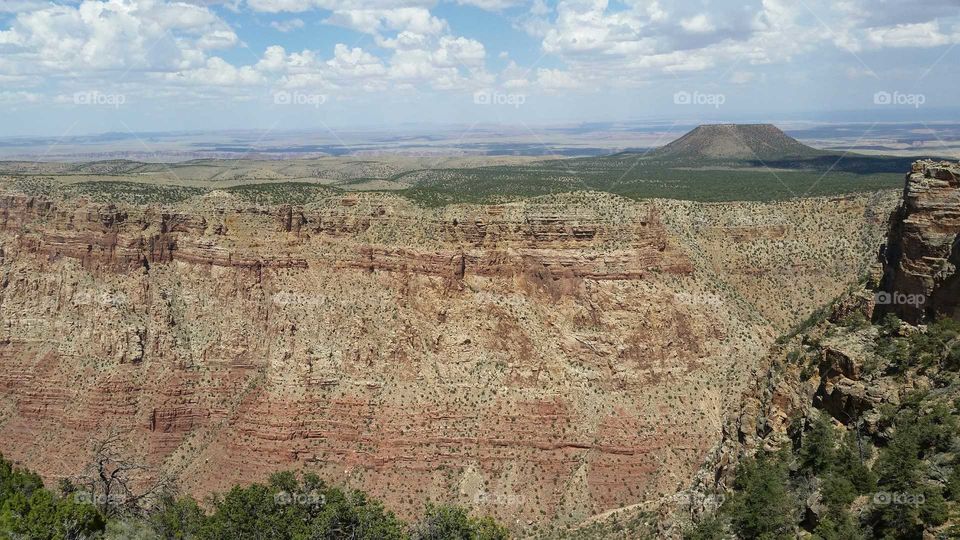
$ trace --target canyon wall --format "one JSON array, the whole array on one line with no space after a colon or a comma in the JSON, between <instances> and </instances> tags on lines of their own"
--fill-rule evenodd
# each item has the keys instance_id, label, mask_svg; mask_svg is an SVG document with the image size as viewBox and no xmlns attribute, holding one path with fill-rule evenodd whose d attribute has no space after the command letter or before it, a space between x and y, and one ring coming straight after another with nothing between
<instances>
[{"instance_id":1,"label":"canyon wall","mask_svg":"<svg viewBox=\"0 0 960 540\"><path fill-rule=\"evenodd\" d=\"M891 219L889 240L882 254L884 265L882 292L878 296L878 314L891 312L914 324L928 321L940 316L959 317L960 313L960 274L956 271L960 261L960 164L948 162L918 161L906 178L903 200Z\"/></svg>"},{"instance_id":2,"label":"canyon wall","mask_svg":"<svg viewBox=\"0 0 960 540\"><path fill-rule=\"evenodd\" d=\"M250 207L219 191L170 207L95 204L86 200L50 200L7 191L0 198L0 437L3 453L52 479L74 476L88 463L93 442L117 434L130 458L149 465L146 477L173 477L184 490L199 496L284 469L311 469L330 482L365 489L405 516L418 513L427 500L461 503L495 515L519 532L542 524L577 521L608 510L666 496L684 488L720 436L726 414L735 409L754 367L777 335L844 289L861 274L879 242L894 196L880 195L769 204L712 205L669 201L632 202L605 194L576 194L494 206L456 206L426 211L396 197L361 193L303 206Z\"/></svg>"}]
</instances>

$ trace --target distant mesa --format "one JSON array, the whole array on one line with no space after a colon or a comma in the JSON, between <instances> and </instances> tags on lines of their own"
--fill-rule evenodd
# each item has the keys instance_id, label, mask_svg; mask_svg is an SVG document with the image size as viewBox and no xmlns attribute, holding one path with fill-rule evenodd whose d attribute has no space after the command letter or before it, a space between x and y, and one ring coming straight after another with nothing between
<instances>
[{"instance_id":1,"label":"distant mesa","mask_svg":"<svg viewBox=\"0 0 960 540\"><path fill-rule=\"evenodd\" d=\"M711 124L699 126L678 139L650 153L649 157L677 160L751 160L771 161L791 158L820 156L828 153L803 144L789 136L772 124Z\"/></svg>"}]
</instances>

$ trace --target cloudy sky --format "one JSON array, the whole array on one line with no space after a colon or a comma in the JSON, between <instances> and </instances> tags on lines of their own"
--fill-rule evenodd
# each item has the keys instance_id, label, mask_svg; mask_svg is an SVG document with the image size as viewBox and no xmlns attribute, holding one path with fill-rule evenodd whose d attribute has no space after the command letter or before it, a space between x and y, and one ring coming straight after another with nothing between
<instances>
[{"instance_id":1,"label":"cloudy sky","mask_svg":"<svg viewBox=\"0 0 960 540\"><path fill-rule=\"evenodd\" d=\"M0 0L0 136L245 128L387 127L478 122L546 124L654 119L727 120L829 119L834 112L857 111L866 119L909 119L912 115L946 118L959 109L960 0L488 0Z\"/></svg>"}]
</instances>

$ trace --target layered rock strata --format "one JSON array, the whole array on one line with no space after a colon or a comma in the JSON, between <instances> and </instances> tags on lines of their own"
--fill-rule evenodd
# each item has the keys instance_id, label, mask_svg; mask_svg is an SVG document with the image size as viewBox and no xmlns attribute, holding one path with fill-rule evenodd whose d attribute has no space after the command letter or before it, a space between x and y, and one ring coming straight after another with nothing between
<instances>
[{"instance_id":1,"label":"layered rock strata","mask_svg":"<svg viewBox=\"0 0 960 540\"><path fill-rule=\"evenodd\" d=\"M4 454L56 480L82 471L94 441L119 433L130 459L150 465L148 475L172 476L184 490L200 496L283 469L312 469L330 482L365 489L404 515L417 514L427 500L456 502L499 516L518 532L546 522L573 521L682 490L720 437L725 414L736 406L754 367L781 327L800 319L799 310L841 291L863 269L840 261L864 260L879 240L879 224L868 209L877 201L865 196L828 201L723 206L659 201L637 203L602 195L490 206L422 210L395 198L358 195L302 207L248 207L216 194L173 207L121 206L41 199L10 192L0 199L0 438ZM784 291L777 299L755 302L765 289ZM832 252L821 253L823 236L830 237Z\"/></svg>"},{"instance_id":2,"label":"layered rock strata","mask_svg":"<svg viewBox=\"0 0 960 540\"><path fill-rule=\"evenodd\" d=\"M884 265L882 292L878 294L879 314L892 312L913 324L925 322L940 316L958 317L960 313L960 278L957 268L960 263L960 164L948 162L917 161L907 176L902 202L891 219L890 238L881 254Z\"/></svg>"}]
</instances>

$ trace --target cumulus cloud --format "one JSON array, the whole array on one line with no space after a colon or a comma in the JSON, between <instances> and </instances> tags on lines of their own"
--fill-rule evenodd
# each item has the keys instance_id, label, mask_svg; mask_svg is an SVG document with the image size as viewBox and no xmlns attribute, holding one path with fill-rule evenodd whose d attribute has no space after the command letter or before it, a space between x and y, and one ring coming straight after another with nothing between
<instances>
[{"instance_id":1,"label":"cumulus cloud","mask_svg":"<svg viewBox=\"0 0 960 540\"><path fill-rule=\"evenodd\" d=\"M544 69L542 68L537 70L537 77L536 81L539 86L548 90L553 90L574 89L578 88L582 85L571 73L560 70L552 69Z\"/></svg>"},{"instance_id":2,"label":"cumulus cloud","mask_svg":"<svg viewBox=\"0 0 960 540\"><path fill-rule=\"evenodd\" d=\"M438 47L433 56L434 63L439 66L450 67L461 65L466 66L478 66L482 65L486 55L484 46L478 41L461 37L444 36L440 39Z\"/></svg>"},{"instance_id":3,"label":"cumulus cloud","mask_svg":"<svg viewBox=\"0 0 960 540\"><path fill-rule=\"evenodd\" d=\"M255 11L268 12L303 12L317 7L317 3L312 0L247 0L247 5Z\"/></svg>"},{"instance_id":4,"label":"cumulus cloud","mask_svg":"<svg viewBox=\"0 0 960 540\"><path fill-rule=\"evenodd\" d=\"M208 50L232 47L240 41L233 30L208 8L186 3L173 4L157 0L85 0L76 6L52 5L46 8L18 14L9 29L0 31L0 50L9 58L32 67L54 72L64 72L127 69L166 71L189 68L203 64Z\"/></svg>"},{"instance_id":5,"label":"cumulus cloud","mask_svg":"<svg viewBox=\"0 0 960 540\"><path fill-rule=\"evenodd\" d=\"M336 10L326 21L327 23L346 27L368 34L379 34L385 31L409 32L426 35L439 34L446 29L446 22L432 15L428 9L417 7L407 7L391 9L356 9Z\"/></svg>"},{"instance_id":6,"label":"cumulus cloud","mask_svg":"<svg viewBox=\"0 0 960 540\"><path fill-rule=\"evenodd\" d=\"M305 24L303 20L298 18L280 21L274 21L270 23L270 26L280 32L285 33L303 28Z\"/></svg>"},{"instance_id":7,"label":"cumulus cloud","mask_svg":"<svg viewBox=\"0 0 960 540\"><path fill-rule=\"evenodd\" d=\"M163 74L163 78L169 82L209 86L221 86L234 87L260 84L264 81L263 76L251 66L235 67L218 56L207 59L204 66L174 73Z\"/></svg>"},{"instance_id":8,"label":"cumulus cloud","mask_svg":"<svg viewBox=\"0 0 960 540\"><path fill-rule=\"evenodd\" d=\"M706 14L699 14L688 18L681 19L680 24L683 29L689 32L696 33L703 33L715 31L715 28L710 19Z\"/></svg>"},{"instance_id":9,"label":"cumulus cloud","mask_svg":"<svg viewBox=\"0 0 960 540\"><path fill-rule=\"evenodd\" d=\"M939 23L934 21L924 23L906 24L868 29L866 33L866 41L874 47L890 47L894 48L909 47L935 47L958 42L958 35L948 35L942 32Z\"/></svg>"},{"instance_id":10,"label":"cumulus cloud","mask_svg":"<svg viewBox=\"0 0 960 540\"><path fill-rule=\"evenodd\" d=\"M926 49L960 43L960 19L955 0L928 0L921 11L909 0L735 0L700 3L653 0L447 0L444 10L479 8L498 13L504 26L535 36L539 50L502 52L498 56L507 67L489 73L487 47L505 45L460 35L459 19L438 17L438 0L5 0L0 7L5 23L0 28L0 82L4 87L0 104L29 103L70 92L70 86L110 88L115 81L146 92L245 95L266 95L269 88L310 89L349 96L359 92L471 90L492 87L559 93L639 86L656 79L715 75L711 80L742 85L765 80L764 66L789 63L810 53L834 50L870 54L887 49ZM320 47L309 43L290 50L290 38L270 32L277 41L256 51L242 51L244 27L262 27L261 18L281 34L305 28L307 19L363 33L363 40ZM225 8L248 16L232 26L222 16ZM512 59L532 56L540 59L520 66Z\"/></svg>"},{"instance_id":11,"label":"cumulus cloud","mask_svg":"<svg viewBox=\"0 0 960 540\"><path fill-rule=\"evenodd\" d=\"M247 6L254 11L275 13L280 12L304 12L317 9L322 9L332 11L396 9L407 7L430 7L434 2L427 0L247 0Z\"/></svg>"},{"instance_id":12,"label":"cumulus cloud","mask_svg":"<svg viewBox=\"0 0 960 540\"><path fill-rule=\"evenodd\" d=\"M325 64L339 77L348 79L381 77L386 74L386 69L380 59L360 48L350 48L343 44L337 44L335 48L334 57Z\"/></svg>"},{"instance_id":13,"label":"cumulus cloud","mask_svg":"<svg viewBox=\"0 0 960 540\"><path fill-rule=\"evenodd\" d=\"M468 5L491 11L499 11L524 4L523 0L457 0L457 3L461 5Z\"/></svg>"},{"instance_id":14,"label":"cumulus cloud","mask_svg":"<svg viewBox=\"0 0 960 540\"><path fill-rule=\"evenodd\" d=\"M541 47L544 52L562 60L568 72L581 81L589 80L612 86L683 73L694 73L738 64L755 66L788 62L805 53L829 48L855 52L888 48L935 47L960 42L960 14L952 1L932 0L930 11L921 16L922 21L879 26L875 23L890 21L889 11L900 16L911 10L909 20L918 19L917 10L904 0L887 0L881 3L858 0L833 1L753 0L710 6L675 3L664 3L654 0L626 0L621 5L602 0L560 0L552 17L522 17L520 27L542 38ZM936 14L942 14L950 20L936 20Z\"/></svg>"}]
</instances>

